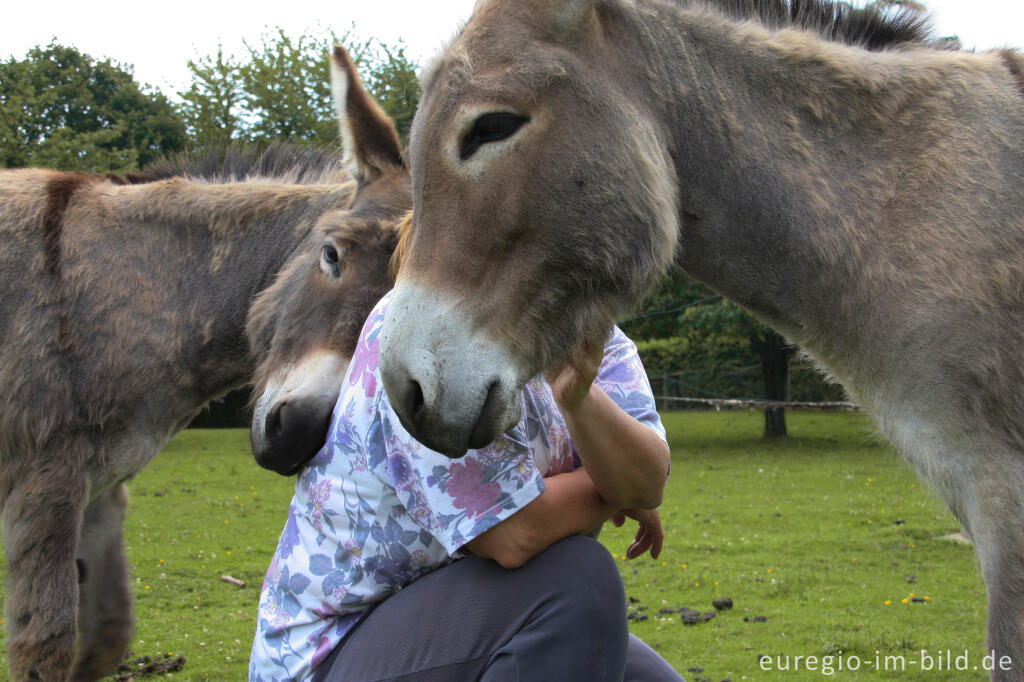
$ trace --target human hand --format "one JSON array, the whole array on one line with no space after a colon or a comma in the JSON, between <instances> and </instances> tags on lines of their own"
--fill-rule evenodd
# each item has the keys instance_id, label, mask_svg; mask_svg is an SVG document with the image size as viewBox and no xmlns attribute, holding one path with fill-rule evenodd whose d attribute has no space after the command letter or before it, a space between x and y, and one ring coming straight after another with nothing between
<instances>
[{"instance_id":1,"label":"human hand","mask_svg":"<svg viewBox=\"0 0 1024 682\"><path fill-rule=\"evenodd\" d=\"M567 357L554 365L545 372L545 377L561 410L571 410L579 406L586 397L603 361L604 351L603 344L597 343L583 342L572 349Z\"/></svg>"},{"instance_id":2,"label":"human hand","mask_svg":"<svg viewBox=\"0 0 1024 682\"><path fill-rule=\"evenodd\" d=\"M660 554L662 549L664 536L659 514L656 509L642 509L632 508L623 510L611 518L612 523L617 527L623 526L627 517L637 520L639 524L634 540L627 549L626 554L627 558L632 559L639 557L645 552L649 550L652 559L656 559Z\"/></svg>"}]
</instances>

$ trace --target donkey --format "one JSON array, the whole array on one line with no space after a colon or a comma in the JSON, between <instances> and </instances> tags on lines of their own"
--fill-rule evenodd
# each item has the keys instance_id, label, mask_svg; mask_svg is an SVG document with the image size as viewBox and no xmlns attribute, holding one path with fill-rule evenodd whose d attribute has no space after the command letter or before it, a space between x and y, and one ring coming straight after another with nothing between
<instances>
[{"instance_id":1,"label":"donkey","mask_svg":"<svg viewBox=\"0 0 1024 682\"><path fill-rule=\"evenodd\" d=\"M975 543L989 594L988 644L1013 664L993 677L1024 681L1024 151L1024 56L1009 49L978 54L938 50L929 43L927 22L911 12L883 13L813 0L492 0L478 4L470 20L430 67L409 147L415 201L411 240L381 337L380 365L387 393L407 429L419 440L454 457L493 439L518 419L516 396L526 380L584 341L599 338L672 262L758 316L815 359L868 413L920 475L938 491Z\"/></svg>"},{"instance_id":2,"label":"donkey","mask_svg":"<svg viewBox=\"0 0 1024 682\"><path fill-rule=\"evenodd\" d=\"M348 56L338 48L333 56L334 93L345 143L346 164L335 154L272 147L265 155L229 153L210 162L168 163L122 178L34 169L0 171L0 285L3 297L0 319L0 497L9 578L6 605L12 679L95 680L117 668L131 635L130 591L121 535L127 497L124 485L212 398L255 379L258 397L252 436L255 456L262 465L286 474L318 450L365 315L392 284L387 266L397 238L395 225L411 206L411 184L394 126L364 91Z\"/></svg>"}]
</instances>

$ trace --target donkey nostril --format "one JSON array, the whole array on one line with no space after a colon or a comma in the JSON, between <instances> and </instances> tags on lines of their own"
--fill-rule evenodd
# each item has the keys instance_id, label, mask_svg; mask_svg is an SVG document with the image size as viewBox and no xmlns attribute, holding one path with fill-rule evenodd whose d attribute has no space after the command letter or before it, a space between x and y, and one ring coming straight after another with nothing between
<instances>
[{"instance_id":1,"label":"donkey nostril","mask_svg":"<svg viewBox=\"0 0 1024 682\"><path fill-rule=\"evenodd\" d=\"M472 449L479 449L491 443L495 438L495 427L498 419L499 403L499 396L501 389L501 383L500 379L494 379L489 385L487 394L476 423L470 435L468 447Z\"/></svg>"},{"instance_id":2,"label":"donkey nostril","mask_svg":"<svg viewBox=\"0 0 1024 682\"><path fill-rule=\"evenodd\" d=\"M424 403L424 398L421 386L416 380L410 380L411 384L409 394L409 411L410 419L415 423L419 422L423 417L425 408Z\"/></svg>"},{"instance_id":3,"label":"donkey nostril","mask_svg":"<svg viewBox=\"0 0 1024 682\"><path fill-rule=\"evenodd\" d=\"M268 438L274 438L281 432L282 426L282 410L288 403L282 402L273 407L267 416L265 424L265 432Z\"/></svg>"}]
</instances>

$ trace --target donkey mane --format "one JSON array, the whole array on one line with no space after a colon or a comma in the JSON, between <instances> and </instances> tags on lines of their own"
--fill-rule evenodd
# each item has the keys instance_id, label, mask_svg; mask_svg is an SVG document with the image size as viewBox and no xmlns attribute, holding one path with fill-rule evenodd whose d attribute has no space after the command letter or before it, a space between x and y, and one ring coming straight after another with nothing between
<instances>
[{"instance_id":1,"label":"donkey mane","mask_svg":"<svg viewBox=\"0 0 1024 682\"><path fill-rule=\"evenodd\" d=\"M343 153L339 150L309 148L274 142L264 149L252 144L237 144L221 145L198 150L191 150L150 163L140 171L107 176L118 184L145 184L173 178L185 178L194 182L221 184L241 182L310 185L341 184L351 179L343 165Z\"/></svg>"},{"instance_id":2,"label":"donkey mane","mask_svg":"<svg viewBox=\"0 0 1024 682\"><path fill-rule=\"evenodd\" d=\"M676 0L681 6L702 4L733 19L755 21L770 29L795 28L807 30L815 33L825 40L852 45L875 51L904 44L928 45L934 40L930 19L927 14L906 6L890 11L871 5L861 8L855 7L848 2L833 0L703 0L699 3L694 0Z\"/></svg>"},{"instance_id":3,"label":"donkey mane","mask_svg":"<svg viewBox=\"0 0 1024 682\"><path fill-rule=\"evenodd\" d=\"M874 51L903 46L929 47L951 51L959 48L958 40L935 38L929 14L907 6L890 9L880 9L873 5L859 8L844 0L655 0L682 10L701 10L722 16L729 20L755 22L770 30L793 28L809 31L826 41L855 46ZM440 51L427 65L420 78L422 90L429 90L443 68L447 67L450 88L459 81L470 78L471 61L464 49L456 49L451 41L445 50ZM547 67L535 74L521 74L528 80L550 77L552 69ZM474 11L478 11L485 0L479 0ZM553 72L563 73L557 66Z\"/></svg>"}]
</instances>

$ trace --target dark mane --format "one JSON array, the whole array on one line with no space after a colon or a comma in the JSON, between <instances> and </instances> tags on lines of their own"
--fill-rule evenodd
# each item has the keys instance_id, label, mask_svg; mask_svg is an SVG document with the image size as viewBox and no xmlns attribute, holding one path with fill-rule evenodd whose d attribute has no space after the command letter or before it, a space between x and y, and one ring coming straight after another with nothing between
<instances>
[{"instance_id":1,"label":"dark mane","mask_svg":"<svg viewBox=\"0 0 1024 682\"><path fill-rule=\"evenodd\" d=\"M111 180L125 184L143 184L176 177L185 177L197 181L217 184L237 182L278 182L290 184L335 184L350 180L343 166L343 157L341 151L300 147L279 143L274 143L262 150L253 145L229 145L189 151L150 163L140 171L108 176Z\"/></svg>"},{"instance_id":2,"label":"dark mane","mask_svg":"<svg viewBox=\"0 0 1024 682\"><path fill-rule=\"evenodd\" d=\"M872 5L861 8L838 0L706 0L706 4L732 18L756 21L772 29L792 27L805 29L816 33L826 40L859 46L872 51L907 44L931 44L933 39L930 19L927 14L906 6L882 9Z\"/></svg>"}]
</instances>

